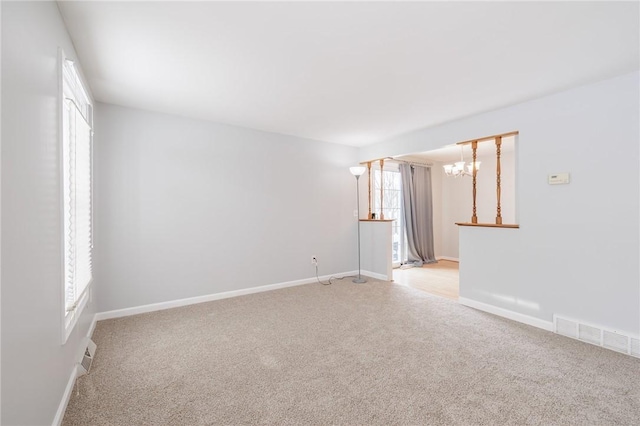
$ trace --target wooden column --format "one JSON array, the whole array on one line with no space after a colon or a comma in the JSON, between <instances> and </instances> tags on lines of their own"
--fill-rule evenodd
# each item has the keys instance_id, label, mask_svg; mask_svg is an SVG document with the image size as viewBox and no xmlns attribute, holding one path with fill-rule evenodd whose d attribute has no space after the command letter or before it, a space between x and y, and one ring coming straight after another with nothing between
<instances>
[{"instance_id":1,"label":"wooden column","mask_svg":"<svg viewBox=\"0 0 640 426\"><path fill-rule=\"evenodd\" d=\"M501 147L502 137L498 135L495 139L496 151L496 158L497 162L496 171L496 179L497 203L497 207L496 224L502 224L501 207L501 166L500 162L501 152Z\"/></svg>"},{"instance_id":2,"label":"wooden column","mask_svg":"<svg viewBox=\"0 0 640 426\"><path fill-rule=\"evenodd\" d=\"M368 176L368 217L367 217L370 221L372 218L372 194L371 189L372 185L371 164L371 162L367 162Z\"/></svg>"},{"instance_id":3,"label":"wooden column","mask_svg":"<svg viewBox=\"0 0 640 426\"><path fill-rule=\"evenodd\" d=\"M384 221L384 214L383 212L384 206L383 202L384 198L384 176L383 171L384 163L384 159L380 159L380 174L381 172L380 183L381 187L380 188L380 215L379 219Z\"/></svg>"},{"instance_id":4,"label":"wooden column","mask_svg":"<svg viewBox=\"0 0 640 426\"><path fill-rule=\"evenodd\" d=\"M477 223L476 204L476 197L477 189L476 191L477 171L476 165L477 153L477 146L478 142L473 140L472 145L472 170L473 202L473 212L471 220L472 223Z\"/></svg>"}]
</instances>

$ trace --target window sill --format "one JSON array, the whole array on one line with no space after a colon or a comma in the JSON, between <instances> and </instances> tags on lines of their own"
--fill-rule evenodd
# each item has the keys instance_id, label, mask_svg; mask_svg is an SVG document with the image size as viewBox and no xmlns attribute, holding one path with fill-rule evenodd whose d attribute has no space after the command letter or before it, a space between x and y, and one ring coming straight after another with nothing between
<instances>
[{"instance_id":1,"label":"window sill","mask_svg":"<svg viewBox=\"0 0 640 426\"><path fill-rule=\"evenodd\" d=\"M78 305L75 309L67 314L64 319L64 328L62 344L64 345L67 341L71 333L72 332L89 300L90 288L87 288Z\"/></svg>"}]
</instances>

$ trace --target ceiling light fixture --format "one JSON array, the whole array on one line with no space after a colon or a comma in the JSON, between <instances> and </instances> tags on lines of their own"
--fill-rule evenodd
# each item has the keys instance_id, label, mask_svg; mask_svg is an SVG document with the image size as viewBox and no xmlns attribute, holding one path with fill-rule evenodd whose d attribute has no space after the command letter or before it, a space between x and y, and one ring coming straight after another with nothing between
<instances>
[{"instance_id":1,"label":"ceiling light fixture","mask_svg":"<svg viewBox=\"0 0 640 426\"><path fill-rule=\"evenodd\" d=\"M443 166L446 176L454 177L465 176L472 176L475 167L475 171L479 170L481 162L479 161L473 162L473 161L466 164L463 158L463 149L464 145L460 145L461 156L461 160L452 164L448 164Z\"/></svg>"}]
</instances>

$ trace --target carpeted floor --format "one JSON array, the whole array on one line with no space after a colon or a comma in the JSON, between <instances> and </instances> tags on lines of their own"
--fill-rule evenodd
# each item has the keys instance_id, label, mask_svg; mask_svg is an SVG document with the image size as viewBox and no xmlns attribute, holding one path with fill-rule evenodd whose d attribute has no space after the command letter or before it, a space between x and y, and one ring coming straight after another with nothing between
<instances>
[{"instance_id":1,"label":"carpeted floor","mask_svg":"<svg viewBox=\"0 0 640 426\"><path fill-rule=\"evenodd\" d=\"M468 425L637 425L640 421L640 360L467 308L454 302L399 285L372 281L361 285L340 281L331 286L312 284L124 318L98 322L93 338L99 346L91 373L78 380L79 397L74 390L63 425L170 425L245 424L310 425L342 424L359 425L389 424Z\"/></svg>"}]
</instances>

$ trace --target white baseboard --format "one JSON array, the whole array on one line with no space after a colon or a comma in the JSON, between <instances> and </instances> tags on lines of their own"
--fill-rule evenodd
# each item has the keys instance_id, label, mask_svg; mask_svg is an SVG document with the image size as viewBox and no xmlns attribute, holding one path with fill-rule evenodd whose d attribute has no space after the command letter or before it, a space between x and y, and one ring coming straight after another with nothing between
<instances>
[{"instance_id":1,"label":"white baseboard","mask_svg":"<svg viewBox=\"0 0 640 426\"><path fill-rule=\"evenodd\" d=\"M364 275L373 278L385 281L390 281L394 278L392 277L388 277L385 275L368 271L362 270L360 275ZM352 274L357 274L357 271L356 271L349 273Z\"/></svg>"},{"instance_id":2,"label":"white baseboard","mask_svg":"<svg viewBox=\"0 0 640 426\"><path fill-rule=\"evenodd\" d=\"M93 318L87 333L87 337L90 339L91 339L96 326L97 320L98 322L97 315L99 314L94 314Z\"/></svg>"},{"instance_id":3,"label":"white baseboard","mask_svg":"<svg viewBox=\"0 0 640 426\"><path fill-rule=\"evenodd\" d=\"M313 283L317 281L316 277L304 279L236 290L200 296L169 301L103 312L96 314L95 319L98 321L129 316L190 305L229 298L279 289L301 285ZM321 276L318 278L322 281L328 280L331 277L339 277L357 274L357 270L330 275Z\"/></svg>"},{"instance_id":4,"label":"white baseboard","mask_svg":"<svg viewBox=\"0 0 640 426\"><path fill-rule=\"evenodd\" d=\"M79 365L76 363L72 371L57 411L53 421L52 426L57 426L61 425L67 406L70 400L75 383L75 381L79 374ZM86 336L87 338L91 339L97 323L97 314L94 315ZM84 352L85 348L81 346L80 353L80 360Z\"/></svg>"},{"instance_id":5,"label":"white baseboard","mask_svg":"<svg viewBox=\"0 0 640 426\"><path fill-rule=\"evenodd\" d=\"M437 255L436 260L446 260L455 262L459 262L459 258L452 257L446 256L438 256Z\"/></svg>"},{"instance_id":6,"label":"white baseboard","mask_svg":"<svg viewBox=\"0 0 640 426\"><path fill-rule=\"evenodd\" d=\"M499 307L470 299L459 297L458 302L463 305L473 308L499 316L539 328L549 331L553 331L553 321L545 321L540 319Z\"/></svg>"},{"instance_id":7,"label":"white baseboard","mask_svg":"<svg viewBox=\"0 0 640 426\"><path fill-rule=\"evenodd\" d=\"M63 418L74 387L76 378L78 373L78 366L76 364L71 373L60 404L57 411L53 421L52 426L61 426Z\"/></svg>"}]
</instances>

